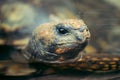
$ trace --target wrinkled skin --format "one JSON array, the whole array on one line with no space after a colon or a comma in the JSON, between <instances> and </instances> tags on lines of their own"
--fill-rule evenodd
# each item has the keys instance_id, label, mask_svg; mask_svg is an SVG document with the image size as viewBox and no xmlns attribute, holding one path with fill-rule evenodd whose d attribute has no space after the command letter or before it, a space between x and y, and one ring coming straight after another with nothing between
<instances>
[{"instance_id":1,"label":"wrinkled skin","mask_svg":"<svg viewBox=\"0 0 120 80\"><path fill-rule=\"evenodd\" d=\"M90 33L88 29L82 20L74 19L71 19L63 21L50 23L43 24L38 27L34 30L31 38L28 45L27 46L24 50L20 51L17 53L13 54L13 57L10 58L12 58L14 62L11 62L11 64L5 66L1 66L1 72L3 69L3 73L8 76L20 76L34 74L50 74L65 70L70 70L87 71L91 72L98 71L102 72L113 71L119 70L120 62L119 64L120 58L120 56L118 55L109 55L105 53L103 54L92 54L84 53L84 55L81 51L86 47L88 40L90 37ZM3 64L5 64L5 62L0 62ZM12 65L17 64L15 67ZM15 71L16 72L11 72L11 70ZM17 70L15 70L17 68L21 68ZM26 66L24 65L29 64ZM52 49L52 53L51 51ZM5 67L5 71L4 69ZM24 70L25 68L25 72Z\"/></svg>"},{"instance_id":2,"label":"wrinkled skin","mask_svg":"<svg viewBox=\"0 0 120 80\"><path fill-rule=\"evenodd\" d=\"M82 2L80 2L79 6L76 7L81 8L78 10L86 13L87 13L87 17L85 14L86 20L84 21L88 22L89 27L91 26L94 31L94 34L92 31L92 36L93 38L95 34L96 35L95 38L96 39L91 41L94 42L91 44L96 44L94 43L98 40L95 40L101 38L101 34L103 37L104 33L106 35L109 35L105 33L108 33L102 29L107 26L111 26L111 25L114 21L113 20L114 19L116 18L117 19L119 18L119 11L118 11L115 9L110 7L112 6L106 3L104 5L104 1L103 3L99 2L99 0L97 0L94 2L92 1L82 0ZM113 76L113 73L99 74L94 73L96 74L87 74L83 72L81 74L80 72L76 74L71 74L71 73L70 73L69 77L67 74L60 75L58 76L55 75L51 76L51 75L40 78L41 80L45 79L44 80L48 79L49 80L54 80L52 79L60 80L64 79L66 80L66 78L69 79L78 79L76 80L80 79L87 80L85 79L92 80L97 80L95 79L104 80L102 79L108 80L106 79L110 78L110 80L113 80L118 79L119 80L119 75L120 74L116 75L117 74L116 72ZM89 56L91 56L88 60L95 60L98 55L99 60L98 62L105 61L101 59L104 59L104 57L107 57L107 60L113 61L114 64L114 56L118 62L119 63L119 55L115 56L113 55L109 55L109 54L105 56L106 55L99 55L100 54L94 55L95 52L92 53L94 54ZM13 68L15 72L16 72L14 75L19 74L19 70L18 72L15 71L17 69ZM112 46L111 50L115 50L117 48L113 46ZM109 43L108 43L110 47L111 47L111 46L113 42L113 41ZM93 15L86 12L88 12L91 11L93 12ZM113 69L115 69L116 64L114 65L113 63ZM60 12L62 11L56 11L59 13L64 14ZM96 13L98 14L97 18L94 17L96 17ZM108 28L107 30L111 33L111 32ZM119 36L116 38L118 39L114 38L117 40L118 40ZM100 8L104 6L106 7L104 8ZM107 22L107 25L103 25L104 23L106 24ZM100 44L95 45L98 46L100 46ZM111 14L111 9L113 10ZM100 51L101 51L101 49L97 49ZM99 16L99 15L103 15L104 16ZM118 78L113 78L116 77L117 77L118 75ZM108 19L106 22L106 18ZM80 1L78 0L79 1L75 3L77 3ZM110 50L107 51L111 52ZM92 4L92 6L89 5ZM100 27L100 28L97 27L101 26ZM88 56L86 55L85 55L86 57ZM107 62L104 63L107 64ZM24 65L23 63L22 67ZM24 71L26 70L24 69L23 69ZM11 75L11 74L12 73L8 74ZM23 75L25 75L24 72ZM83 6L80 5L82 4ZM119 25L119 20L118 23ZM117 23L114 23L114 25L115 24ZM98 24L100 25L95 25ZM94 14L95 12L95 16ZM118 15L116 15L117 13ZM105 45L104 47L106 47ZM87 62L89 61L85 61ZM92 63L91 65L93 65ZM119 64L117 65L119 66ZM72 73L74 72L70 71L72 72ZM100 5L101 4L103 5ZM115 21L116 22L118 21ZM90 24L92 25L89 25ZM112 26L113 27L113 24ZM118 28L119 30L119 27ZM104 31L101 31L102 30ZM8 78L9 80L9 77Z\"/></svg>"},{"instance_id":3,"label":"wrinkled skin","mask_svg":"<svg viewBox=\"0 0 120 80\"><path fill-rule=\"evenodd\" d=\"M68 20L67 20L59 22L48 23L41 25L34 30L32 37L29 42L28 46L26 47L26 51L29 53L25 55L29 55L29 59L37 60L39 61L51 63L49 62L56 62L65 61L73 59L77 57L79 53L80 52L85 48L88 42L88 40L90 37L90 33L87 27L83 21L81 20L74 19L70 19Z\"/></svg>"},{"instance_id":4,"label":"wrinkled skin","mask_svg":"<svg viewBox=\"0 0 120 80\"><path fill-rule=\"evenodd\" d=\"M26 48L24 53L23 54L25 58L29 61L35 62L35 65L40 67L37 67L38 69L46 69L51 67L52 68L59 71L59 70L68 69L73 69L81 71L95 71L99 72L110 71L114 71L119 70L119 64L120 66L119 60L120 62L120 56L118 55L111 55L105 54L107 53L101 54L102 53L96 54L82 53L82 51L86 46L90 37L90 33L87 27L83 21L82 20L74 19L70 19L68 20L57 22L43 24L36 28L33 32L33 34L31 38L27 47ZM41 67L41 65L44 67L44 68Z\"/></svg>"}]
</instances>

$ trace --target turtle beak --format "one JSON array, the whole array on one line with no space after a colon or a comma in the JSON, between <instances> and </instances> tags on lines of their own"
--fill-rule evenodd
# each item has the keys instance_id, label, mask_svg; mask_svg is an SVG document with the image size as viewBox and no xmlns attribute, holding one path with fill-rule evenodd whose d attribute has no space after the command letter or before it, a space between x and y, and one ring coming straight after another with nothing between
<instances>
[{"instance_id":1,"label":"turtle beak","mask_svg":"<svg viewBox=\"0 0 120 80\"><path fill-rule=\"evenodd\" d=\"M85 42L86 40L90 39L91 36L89 31L86 27L82 27L82 29L80 28L81 29L76 29L74 32L74 34L77 40L81 42Z\"/></svg>"},{"instance_id":2,"label":"turtle beak","mask_svg":"<svg viewBox=\"0 0 120 80\"><path fill-rule=\"evenodd\" d=\"M90 39L91 35L89 31L85 30L84 30L83 34L86 39Z\"/></svg>"}]
</instances>

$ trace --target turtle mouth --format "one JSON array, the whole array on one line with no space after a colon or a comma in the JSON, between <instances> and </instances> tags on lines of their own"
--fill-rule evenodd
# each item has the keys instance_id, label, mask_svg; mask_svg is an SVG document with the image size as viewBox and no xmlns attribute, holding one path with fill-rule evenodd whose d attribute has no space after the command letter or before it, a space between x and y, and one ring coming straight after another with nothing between
<instances>
[{"instance_id":1,"label":"turtle mouth","mask_svg":"<svg viewBox=\"0 0 120 80\"><path fill-rule=\"evenodd\" d=\"M88 43L88 39L87 39L83 42L73 42L61 43L57 44L57 47L55 52L59 54L61 54L70 50L75 50L73 49L78 50L84 49L84 46L85 48Z\"/></svg>"},{"instance_id":2,"label":"turtle mouth","mask_svg":"<svg viewBox=\"0 0 120 80\"><path fill-rule=\"evenodd\" d=\"M48 62L53 61L51 62L57 61L61 61L59 62L73 59L77 57L80 51L81 51L85 48L88 43L88 40L86 40L86 41L82 43L80 42L75 42L65 43L57 44L57 46L54 46L54 48L47 51L46 56L44 58L45 61L50 61Z\"/></svg>"},{"instance_id":3,"label":"turtle mouth","mask_svg":"<svg viewBox=\"0 0 120 80\"><path fill-rule=\"evenodd\" d=\"M82 43L74 42L69 42L71 43L67 43L57 44L57 48L55 49L55 53L59 55L64 54L72 50L74 51L75 50L79 50L81 47Z\"/></svg>"},{"instance_id":4,"label":"turtle mouth","mask_svg":"<svg viewBox=\"0 0 120 80\"><path fill-rule=\"evenodd\" d=\"M86 41L82 43L78 42L74 42L70 44L66 43L68 44L64 44L60 45L63 46L65 45L65 47L62 47L62 49L60 48L56 49L56 52L54 52L60 56L60 57L65 58L62 60L66 60L75 58L79 53L80 52L87 46L88 42L88 40L86 40ZM73 45L73 43L74 43L74 44ZM67 45L68 46L66 46L66 45Z\"/></svg>"},{"instance_id":5,"label":"turtle mouth","mask_svg":"<svg viewBox=\"0 0 120 80\"><path fill-rule=\"evenodd\" d=\"M50 45L46 48L42 48L45 49L42 51L45 51L43 56L42 54L38 52L39 53L36 53L37 56L36 57L39 59L41 60L39 61L51 63L52 62L57 62L55 61L60 62L67 61L73 59L77 57L79 53L80 52L85 48L88 43L88 42L87 38L83 43L79 42L70 42L66 43L54 44ZM33 54L35 55L35 53Z\"/></svg>"}]
</instances>

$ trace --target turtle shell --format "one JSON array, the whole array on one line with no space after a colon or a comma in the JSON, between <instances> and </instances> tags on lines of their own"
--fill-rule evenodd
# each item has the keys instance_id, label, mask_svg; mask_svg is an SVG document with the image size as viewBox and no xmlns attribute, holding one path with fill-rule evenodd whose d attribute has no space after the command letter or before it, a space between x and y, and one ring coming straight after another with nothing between
<instances>
[{"instance_id":1,"label":"turtle shell","mask_svg":"<svg viewBox=\"0 0 120 80\"><path fill-rule=\"evenodd\" d=\"M18 50L24 49L28 43L29 39L34 28L36 28L37 25L43 22L43 20L40 21L41 18L37 16L43 14L38 14L39 10L33 5L25 2L12 0L8 1L2 1L1 5L0 6L0 74L9 76L9 75L13 76L12 75L16 76L25 75L23 76L30 74L30 73L36 71L27 66L30 64L28 63L23 64L19 63L15 63L12 58L14 54L14 57L17 61L19 58L21 62L22 57L21 59L20 55L16 54L21 52Z\"/></svg>"},{"instance_id":2,"label":"turtle shell","mask_svg":"<svg viewBox=\"0 0 120 80\"><path fill-rule=\"evenodd\" d=\"M41 21L38 20L42 18L38 17L40 18L37 17L41 15L38 15L38 11L40 11L31 4L22 2L23 1L16 1L12 0L14 1L8 1L2 4L0 9L1 13L0 15L1 17L0 32L0 45L10 45L20 48L24 48L27 44L29 40L29 38L31 35L32 30L39 24L42 23L42 19Z\"/></svg>"}]
</instances>

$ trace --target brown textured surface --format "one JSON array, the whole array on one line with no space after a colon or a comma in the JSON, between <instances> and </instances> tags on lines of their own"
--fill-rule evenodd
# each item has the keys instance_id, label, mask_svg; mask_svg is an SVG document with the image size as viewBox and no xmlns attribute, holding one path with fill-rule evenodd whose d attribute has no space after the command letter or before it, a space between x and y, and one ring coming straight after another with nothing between
<instances>
[{"instance_id":1,"label":"brown textured surface","mask_svg":"<svg viewBox=\"0 0 120 80\"><path fill-rule=\"evenodd\" d=\"M82 21L84 20L78 19L67 19L69 20L58 21L50 23L43 24L39 26L34 30L33 34L36 36L37 40L35 41L39 41L40 39L44 39L46 42L45 41L46 45L50 45L52 41L53 42L54 41L57 35L55 35L55 31L54 30L56 26L56 25L60 24L64 24L64 26L70 26L75 30L76 28L76 30L81 28L82 26L86 26L86 24ZM80 34L84 35L86 37L90 38L90 34L89 31L85 31ZM73 38L74 40L74 37L70 36L72 40ZM59 44L63 42L61 39L61 42L58 42ZM67 41L65 41L65 43L69 42L69 40ZM83 39L81 43L84 42L84 39ZM65 38L64 40L66 40ZM62 36L61 37L62 39Z\"/></svg>"},{"instance_id":2,"label":"brown textured surface","mask_svg":"<svg viewBox=\"0 0 120 80\"><path fill-rule=\"evenodd\" d=\"M75 5L78 10L77 14L78 12L82 13L83 11L84 15L83 17L85 21L86 23L87 21L87 26L88 24L93 34L92 35L92 43L90 43L96 47L94 48L98 47L96 48L101 52L102 50L103 52L105 48L111 48L106 51L110 52L114 52L115 51L118 53L120 53L116 51L117 50L119 50L113 45L114 43L114 41L109 40L108 37L109 33L113 34L109 37L113 38L114 34L112 33L113 25L115 29L117 25L119 30L119 21L120 21L119 17L120 17L119 13L120 13L118 9L117 9L113 6L107 3L102 0L89 0L91 1L85 0L80 0L80 3L79 0L74 0L76 1ZM63 73L59 74L51 75L40 77L26 77L12 78L3 77L7 79L3 79L5 80L81 80L109 80L119 80L120 78L120 72L108 73L97 74L95 73L84 73L86 72L77 73L72 72L70 73ZM44 1L43 0L44 4L46 4L48 7L49 0L48 2ZM118 36L116 39L116 41L118 41L120 37L119 38L119 33ZM51 8L55 8L52 6L53 3L54 5L54 1L53 0L51 6L53 7ZM25 0L28 1L33 1L31 0ZM38 4L37 2L38 6L40 6L39 3ZM51 10L48 10L48 12L50 11L51 13ZM1 80L1 76L0 75L0 80ZM57 13L61 13L61 10L60 12ZM101 44L104 43L105 41L105 44ZM101 40L102 39L104 40ZM112 45L114 46L111 46Z\"/></svg>"},{"instance_id":3,"label":"brown textured surface","mask_svg":"<svg viewBox=\"0 0 120 80\"><path fill-rule=\"evenodd\" d=\"M90 33L88 28L83 21L84 20L78 19L65 19L67 20L62 20L48 23L42 24L39 26L34 30L28 45L25 50L29 53L27 54L23 54L26 55L28 59L28 60L32 59L36 61L41 61L46 62L44 61L52 62L56 61L60 62L61 60L65 61L66 60L74 59L79 53L80 52L85 48L88 42L90 37ZM27 56L28 54L30 56Z\"/></svg>"},{"instance_id":4,"label":"brown textured surface","mask_svg":"<svg viewBox=\"0 0 120 80\"><path fill-rule=\"evenodd\" d=\"M116 54L112 55L113 54L109 55L106 53L98 53L93 55L91 54L92 55L87 54L83 55L83 56L82 58L78 58L78 60L74 61L66 62L64 61L60 63L57 62L53 63L48 63L44 65L46 65L50 67L51 67L57 71L70 70L86 71L91 72L106 72L115 71L119 71L120 69L120 61L119 63L120 59L120 55L114 55Z\"/></svg>"},{"instance_id":5,"label":"brown textured surface","mask_svg":"<svg viewBox=\"0 0 120 80\"><path fill-rule=\"evenodd\" d=\"M73 63L62 65L64 64L60 64L61 66L60 68L64 68L63 66L68 65L70 67L75 66L73 67L79 69L77 70L71 70L73 69L65 70L61 69L63 70L61 70L57 73L52 74L48 75L42 75L38 74L36 75L20 76L19 75L15 77L15 75L14 77L0 76L0 79L5 80L62 80L60 79L65 80L79 80L77 79L86 80L110 80L108 79L113 80L118 80L120 79L119 75L120 77L120 72L118 71L112 71L104 72L104 70L103 70L104 68L102 67L106 67L111 66L110 70L111 69L112 69L116 66L113 66L117 64L116 63L115 61L119 61L118 62L117 66L119 66L119 62L120 56L116 55L114 55L112 56L104 53L103 55L102 53L100 54L102 56L98 56L100 55L98 54L94 55L89 54L91 55L87 55L83 57L83 62L85 62L85 63L84 65L83 63L81 64L81 60L77 62L80 62L80 63L77 64L77 68L76 65L72 65L76 63L71 64ZM8 60L7 64L9 67L9 69L13 69L13 75L14 73L14 71L18 73L15 74L18 74L20 70L22 70L23 68L24 71L21 71L24 72L23 74L27 74L27 73L28 68L26 68L27 66L26 67L24 66L28 64L23 64L15 63L17 64L11 63L10 64ZM90 72L82 71L78 71L81 66L82 70L91 69L95 71L97 65L98 66L100 67L101 64L103 66L101 66L102 68L100 70L102 69L103 71L103 72ZM95 61L97 60L97 63L94 62ZM7 63L3 62L3 64L5 64ZM88 64L86 64L87 61ZM92 61L90 60L93 60L93 62ZM112 59L112 63L111 61ZM7 65L3 65L5 66ZM117 69L116 67L115 69ZM24 70L25 71L26 71L25 73ZM105 57L107 57L105 58L104 58ZM99 59L96 59L97 58ZM108 62L105 62L106 61ZM16 67L17 66L19 67ZM18 70L15 70L16 69Z\"/></svg>"}]
</instances>

